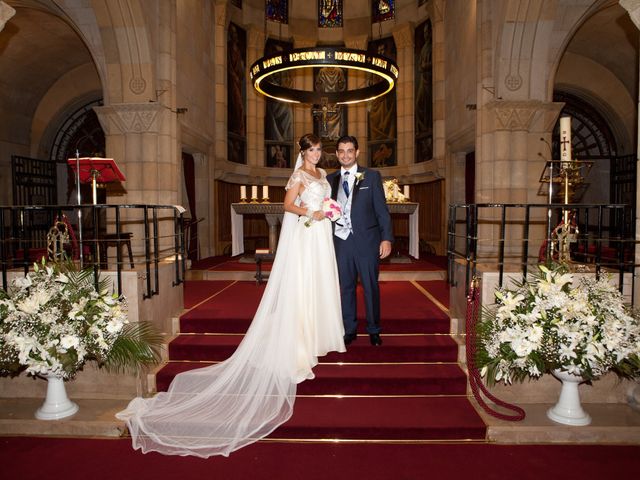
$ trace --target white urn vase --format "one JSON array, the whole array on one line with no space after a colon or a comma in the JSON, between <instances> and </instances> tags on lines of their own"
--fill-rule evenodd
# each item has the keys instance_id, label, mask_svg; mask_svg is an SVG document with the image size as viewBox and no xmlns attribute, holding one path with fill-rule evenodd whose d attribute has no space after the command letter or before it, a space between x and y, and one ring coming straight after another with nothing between
<instances>
[{"instance_id":1,"label":"white urn vase","mask_svg":"<svg viewBox=\"0 0 640 480\"><path fill-rule=\"evenodd\" d=\"M66 393L64 381L61 376L50 375L46 375L47 383L47 389L45 401L35 414L35 418L43 420L56 420L68 417L76 413L79 409L78 405L70 401Z\"/></svg>"},{"instance_id":2,"label":"white urn vase","mask_svg":"<svg viewBox=\"0 0 640 480\"><path fill-rule=\"evenodd\" d=\"M561 381L562 385L559 399L557 403L547 411L547 416L555 422L567 425L578 426L583 426L591 423L591 416L581 408L578 386L583 380L583 377L560 370L555 370L551 373Z\"/></svg>"}]
</instances>

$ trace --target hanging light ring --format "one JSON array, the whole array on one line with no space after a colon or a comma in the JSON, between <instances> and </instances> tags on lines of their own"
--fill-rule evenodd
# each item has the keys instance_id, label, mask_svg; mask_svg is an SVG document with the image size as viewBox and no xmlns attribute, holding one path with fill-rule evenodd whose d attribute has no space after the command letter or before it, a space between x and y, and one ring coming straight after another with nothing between
<instances>
[{"instance_id":1,"label":"hanging light ring","mask_svg":"<svg viewBox=\"0 0 640 480\"><path fill-rule=\"evenodd\" d=\"M331 104L349 104L372 100L391 91L394 87L399 75L398 67L393 60L383 56L360 50L335 47L316 47L312 48L297 49L263 57L252 64L250 71L250 77L255 89L262 94L273 99L290 103L319 104L324 100ZM289 88L271 81L275 74L290 70L324 67L335 67L365 72L376 76L381 80L366 87L338 92L319 92Z\"/></svg>"}]
</instances>

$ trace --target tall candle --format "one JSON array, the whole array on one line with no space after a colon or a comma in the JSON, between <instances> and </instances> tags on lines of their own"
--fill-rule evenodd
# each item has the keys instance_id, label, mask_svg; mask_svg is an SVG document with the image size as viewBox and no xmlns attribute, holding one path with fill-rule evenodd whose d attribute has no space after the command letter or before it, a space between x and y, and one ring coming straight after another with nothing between
<instances>
[{"instance_id":1,"label":"tall candle","mask_svg":"<svg viewBox=\"0 0 640 480\"><path fill-rule=\"evenodd\" d=\"M410 189L409 185L404 185L403 190L404 197L407 199L409 198L409 193Z\"/></svg>"},{"instance_id":2,"label":"tall candle","mask_svg":"<svg viewBox=\"0 0 640 480\"><path fill-rule=\"evenodd\" d=\"M560 152L561 168L566 168L572 160L571 141L571 117L560 117Z\"/></svg>"},{"instance_id":3,"label":"tall candle","mask_svg":"<svg viewBox=\"0 0 640 480\"><path fill-rule=\"evenodd\" d=\"M246 190L246 186L242 185L240 188L240 195L241 199L246 199L247 197Z\"/></svg>"},{"instance_id":4,"label":"tall candle","mask_svg":"<svg viewBox=\"0 0 640 480\"><path fill-rule=\"evenodd\" d=\"M257 187L255 185L251 187L251 197L252 199L256 199L258 198Z\"/></svg>"},{"instance_id":5,"label":"tall candle","mask_svg":"<svg viewBox=\"0 0 640 480\"><path fill-rule=\"evenodd\" d=\"M262 189L262 195L263 199L267 199L269 198L268 189L269 188L268 185L264 185Z\"/></svg>"}]
</instances>

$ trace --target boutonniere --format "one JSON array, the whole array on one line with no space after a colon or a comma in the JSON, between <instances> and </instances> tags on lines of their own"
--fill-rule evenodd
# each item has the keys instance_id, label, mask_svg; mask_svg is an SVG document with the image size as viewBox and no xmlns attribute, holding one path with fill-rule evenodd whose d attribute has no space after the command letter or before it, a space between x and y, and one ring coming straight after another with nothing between
<instances>
[{"instance_id":1,"label":"boutonniere","mask_svg":"<svg viewBox=\"0 0 640 480\"><path fill-rule=\"evenodd\" d=\"M354 174L355 178L355 184L358 185L363 179L364 181L365 173L365 172L357 172Z\"/></svg>"}]
</instances>

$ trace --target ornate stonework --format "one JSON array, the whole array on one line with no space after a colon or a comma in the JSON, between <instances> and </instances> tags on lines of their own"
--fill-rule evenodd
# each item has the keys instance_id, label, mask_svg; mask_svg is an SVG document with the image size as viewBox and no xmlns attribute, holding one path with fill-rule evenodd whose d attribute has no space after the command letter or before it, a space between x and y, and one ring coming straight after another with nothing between
<instances>
[{"instance_id":1,"label":"ornate stonework","mask_svg":"<svg viewBox=\"0 0 640 480\"><path fill-rule=\"evenodd\" d=\"M141 133L154 132L158 132L158 113L164 109L164 106L154 103L131 103L127 104L113 104L106 106L94 108L98 116L100 122L106 134Z\"/></svg>"},{"instance_id":2,"label":"ornate stonework","mask_svg":"<svg viewBox=\"0 0 640 480\"><path fill-rule=\"evenodd\" d=\"M528 131L538 131L543 132L550 131L556 121L563 104L559 103L534 101L492 101L485 106L488 113L491 126L493 130Z\"/></svg>"},{"instance_id":3,"label":"ornate stonework","mask_svg":"<svg viewBox=\"0 0 640 480\"><path fill-rule=\"evenodd\" d=\"M401 25L393 30L393 35L396 45L397 49L406 48L413 48L414 44L414 30L410 24L406 23L406 24Z\"/></svg>"}]
</instances>

